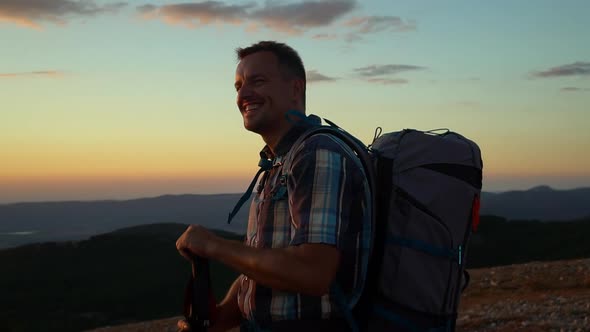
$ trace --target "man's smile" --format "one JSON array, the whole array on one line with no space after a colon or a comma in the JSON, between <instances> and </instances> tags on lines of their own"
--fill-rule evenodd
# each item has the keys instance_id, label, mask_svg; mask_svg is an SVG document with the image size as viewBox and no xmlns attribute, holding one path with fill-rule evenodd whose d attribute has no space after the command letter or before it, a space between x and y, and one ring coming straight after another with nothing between
<instances>
[{"instance_id":1,"label":"man's smile","mask_svg":"<svg viewBox=\"0 0 590 332\"><path fill-rule=\"evenodd\" d=\"M263 102L257 101L250 101L242 103L242 105L241 110L243 114L247 114L255 111L261 108L264 104Z\"/></svg>"}]
</instances>

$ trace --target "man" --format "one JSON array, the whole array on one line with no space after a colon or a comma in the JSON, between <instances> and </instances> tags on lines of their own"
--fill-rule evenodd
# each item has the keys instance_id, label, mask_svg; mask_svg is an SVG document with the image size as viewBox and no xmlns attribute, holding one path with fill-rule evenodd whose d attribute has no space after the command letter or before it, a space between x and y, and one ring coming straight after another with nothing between
<instances>
[{"instance_id":1,"label":"man","mask_svg":"<svg viewBox=\"0 0 590 332\"><path fill-rule=\"evenodd\" d=\"M285 44L269 41L263 41L246 48L237 49L238 63L234 85L237 92L237 103L245 128L260 135L266 144L261 153L262 159L272 161L272 166L263 176L251 206L246 239L244 243L223 239L197 225L190 226L177 242L177 248L182 254L186 250L195 255L218 260L241 273L217 308L219 313L210 331L223 331L242 324L242 331L257 330L287 331L292 330L320 331L333 330L344 331L348 329L343 306L351 307L357 302L363 287L367 267L370 233L370 196L367 179L358 160L347 146L333 137L321 133L308 138L298 151L293 151L293 160L288 169L283 169L283 159L297 138L320 119L305 115L305 98L306 82L304 66L297 52ZM339 302L333 291L334 287L340 289L344 304ZM179 321L179 328L186 328L186 322Z\"/></svg>"}]
</instances>

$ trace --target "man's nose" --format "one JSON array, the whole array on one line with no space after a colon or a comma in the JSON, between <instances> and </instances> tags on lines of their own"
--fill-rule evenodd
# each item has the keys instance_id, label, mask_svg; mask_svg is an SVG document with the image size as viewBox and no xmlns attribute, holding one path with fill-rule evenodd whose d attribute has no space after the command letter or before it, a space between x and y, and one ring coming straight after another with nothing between
<instances>
[{"instance_id":1,"label":"man's nose","mask_svg":"<svg viewBox=\"0 0 590 332\"><path fill-rule=\"evenodd\" d=\"M248 85L244 84L245 85L242 85L238 91L238 97L237 95L238 101L240 101L249 97L252 95L252 91Z\"/></svg>"}]
</instances>

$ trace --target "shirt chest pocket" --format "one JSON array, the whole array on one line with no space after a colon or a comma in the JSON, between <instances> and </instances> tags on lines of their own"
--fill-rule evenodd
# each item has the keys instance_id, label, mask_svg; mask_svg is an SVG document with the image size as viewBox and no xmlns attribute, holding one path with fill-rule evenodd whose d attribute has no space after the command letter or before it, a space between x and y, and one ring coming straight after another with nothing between
<instances>
[{"instance_id":1,"label":"shirt chest pocket","mask_svg":"<svg viewBox=\"0 0 590 332\"><path fill-rule=\"evenodd\" d=\"M263 194L263 200L272 202L276 202L280 201L287 200L288 193L287 186L287 175L279 173L277 174L271 177L271 178L267 185L265 186Z\"/></svg>"},{"instance_id":2,"label":"shirt chest pocket","mask_svg":"<svg viewBox=\"0 0 590 332\"><path fill-rule=\"evenodd\" d=\"M273 216L268 216L272 221L265 228L265 238L271 238L272 247L284 247L288 246L291 240L291 234L292 226L288 195L286 176L279 175L278 177L274 178L273 185L268 187L268 195L265 195L265 203L269 205L267 211Z\"/></svg>"}]
</instances>

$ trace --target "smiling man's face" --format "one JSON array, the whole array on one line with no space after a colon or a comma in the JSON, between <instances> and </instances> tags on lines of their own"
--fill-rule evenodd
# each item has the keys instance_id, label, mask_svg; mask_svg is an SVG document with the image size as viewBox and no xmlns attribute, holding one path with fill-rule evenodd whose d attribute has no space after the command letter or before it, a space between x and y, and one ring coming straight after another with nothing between
<instances>
[{"instance_id":1,"label":"smiling man's face","mask_svg":"<svg viewBox=\"0 0 590 332\"><path fill-rule=\"evenodd\" d=\"M263 136L282 131L281 127L286 126L285 114L293 107L296 100L293 91L293 80L288 79L281 70L279 63L275 55L270 52L263 51L248 55L241 60L236 68L235 85L237 93L237 105L243 118L245 129L257 133Z\"/></svg>"}]
</instances>

